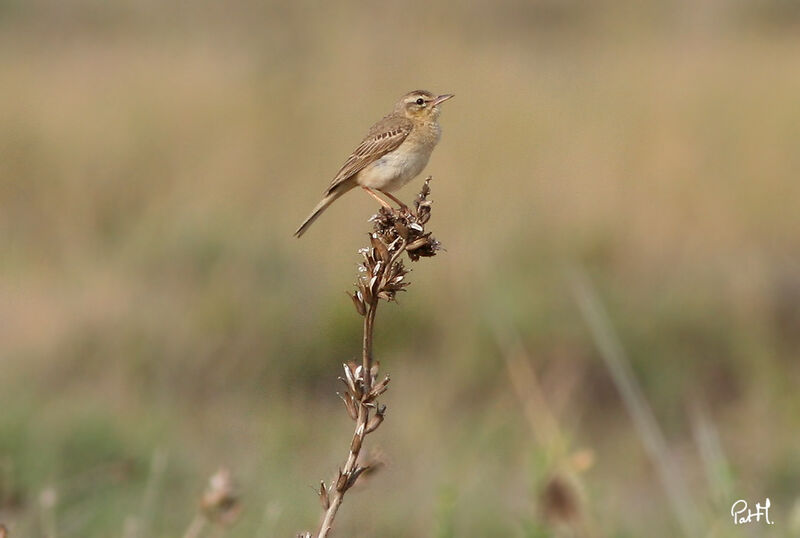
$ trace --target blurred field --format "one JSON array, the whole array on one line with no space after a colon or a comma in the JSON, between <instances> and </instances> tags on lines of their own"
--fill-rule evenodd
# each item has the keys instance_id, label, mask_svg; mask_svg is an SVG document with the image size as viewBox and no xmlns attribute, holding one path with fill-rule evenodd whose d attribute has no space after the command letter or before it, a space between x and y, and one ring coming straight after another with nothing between
<instances>
[{"instance_id":1,"label":"blurred field","mask_svg":"<svg viewBox=\"0 0 800 538\"><path fill-rule=\"evenodd\" d=\"M335 204L300 242L290 236L356 142L399 95L418 87L457 94L442 113L443 139L426 172L434 175L432 228L448 252L413 266L410 292L378 313L376 354L393 378L386 425L370 441L387 464L344 502L336 536L427 537L548 536L540 493L559 460L577 450L592 462L578 477L592 536L671 537L681 533L657 474L576 304L566 268L586 268L690 491L702 536L800 536L800 216L800 10L794 1L612 2L557 1L451 4L411 2L364 8L357 3L206 2L3 0L0 4L0 516L14 538L45 536L52 515L60 537L121 536L134 517L151 529L142 536L179 537L192 519L208 475L224 464L239 480L245 512L228 537L290 536L316 525L320 510L311 487L330 477L345 455L351 425L334 393L341 363L359 354L360 324L347 297L374 202L355 192ZM525 415L525 399L509 382L506 344L519 338L561 436L544 443L537 434L544 410ZM733 527L729 514L733 500L771 498L773 526ZM163 476L149 472L155 454L167 455ZM56 492L54 511L42 510L40 493ZM152 511L143 500L149 476L156 494ZM399 193L410 201L419 182Z\"/></svg>"}]
</instances>

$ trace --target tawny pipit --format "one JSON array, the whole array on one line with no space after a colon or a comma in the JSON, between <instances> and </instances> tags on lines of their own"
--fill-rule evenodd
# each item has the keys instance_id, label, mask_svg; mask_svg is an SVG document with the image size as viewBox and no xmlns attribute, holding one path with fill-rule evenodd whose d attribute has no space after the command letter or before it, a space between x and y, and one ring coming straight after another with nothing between
<instances>
[{"instance_id":1,"label":"tawny pipit","mask_svg":"<svg viewBox=\"0 0 800 538\"><path fill-rule=\"evenodd\" d=\"M427 91L418 90L406 94L396 103L393 112L373 125L361 143L353 152L339 171L326 191L323 198L295 233L295 237L300 237L328 206L341 196L356 186L360 186L383 205L390 206L373 191L380 191L403 207L403 203L389 193L402 187L422 172L441 136L441 131L438 121L441 103L453 97L451 94L435 95Z\"/></svg>"}]
</instances>

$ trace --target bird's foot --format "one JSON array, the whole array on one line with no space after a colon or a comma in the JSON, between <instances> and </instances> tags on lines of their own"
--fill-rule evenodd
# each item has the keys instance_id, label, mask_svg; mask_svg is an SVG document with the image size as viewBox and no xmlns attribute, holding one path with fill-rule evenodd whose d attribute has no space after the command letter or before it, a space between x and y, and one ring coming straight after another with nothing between
<instances>
[{"instance_id":1,"label":"bird's foot","mask_svg":"<svg viewBox=\"0 0 800 538\"><path fill-rule=\"evenodd\" d=\"M372 197L381 204L381 206L394 213L394 208L388 203L375 193L372 189L368 187L362 186L362 188L366 193Z\"/></svg>"},{"instance_id":2,"label":"bird's foot","mask_svg":"<svg viewBox=\"0 0 800 538\"><path fill-rule=\"evenodd\" d=\"M398 204L400 213L410 213L409 207L396 197L389 193L385 191L381 190L380 192L389 198L393 201Z\"/></svg>"}]
</instances>

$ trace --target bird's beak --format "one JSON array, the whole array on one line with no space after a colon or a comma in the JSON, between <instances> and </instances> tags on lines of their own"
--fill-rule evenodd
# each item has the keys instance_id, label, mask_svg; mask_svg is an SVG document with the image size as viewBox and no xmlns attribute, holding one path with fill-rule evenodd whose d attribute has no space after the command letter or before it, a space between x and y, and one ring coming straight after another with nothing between
<instances>
[{"instance_id":1,"label":"bird's beak","mask_svg":"<svg viewBox=\"0 0 800 538\"><path fill-rule=\"evenodd\" d=\"M432 106L436 106L445 101L454 97L454 95L452 94L444 94L436 97L432 103Z\"/></svg>"}]
</instances>

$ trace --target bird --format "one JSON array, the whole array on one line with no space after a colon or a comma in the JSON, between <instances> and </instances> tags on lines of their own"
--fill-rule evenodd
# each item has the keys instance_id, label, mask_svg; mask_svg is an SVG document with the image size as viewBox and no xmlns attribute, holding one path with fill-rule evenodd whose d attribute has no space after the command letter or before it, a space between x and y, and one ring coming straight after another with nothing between
<instances>
[{"instance_id":1,"label":"bird","mask_svg":"<svg viewBox=\"0 0 800 538\"><path fill-rule=\"evenodd\" d=\"M451 94L436 95L426 90L415 90L404 95L395 105L393 111L374 124L358 146L347 159L324 192L323 198L295 232L295 237L301 237L320 215L326 209L341 196L358 186L390 210L390 205L374 191L379 191L395 202L403 209L406 205L390 193L402 187L421 173L427 164L434 148L441 138L441 130L438 120L441 112L440 105L455 96Z\"/></svg>"}]
</instances>

